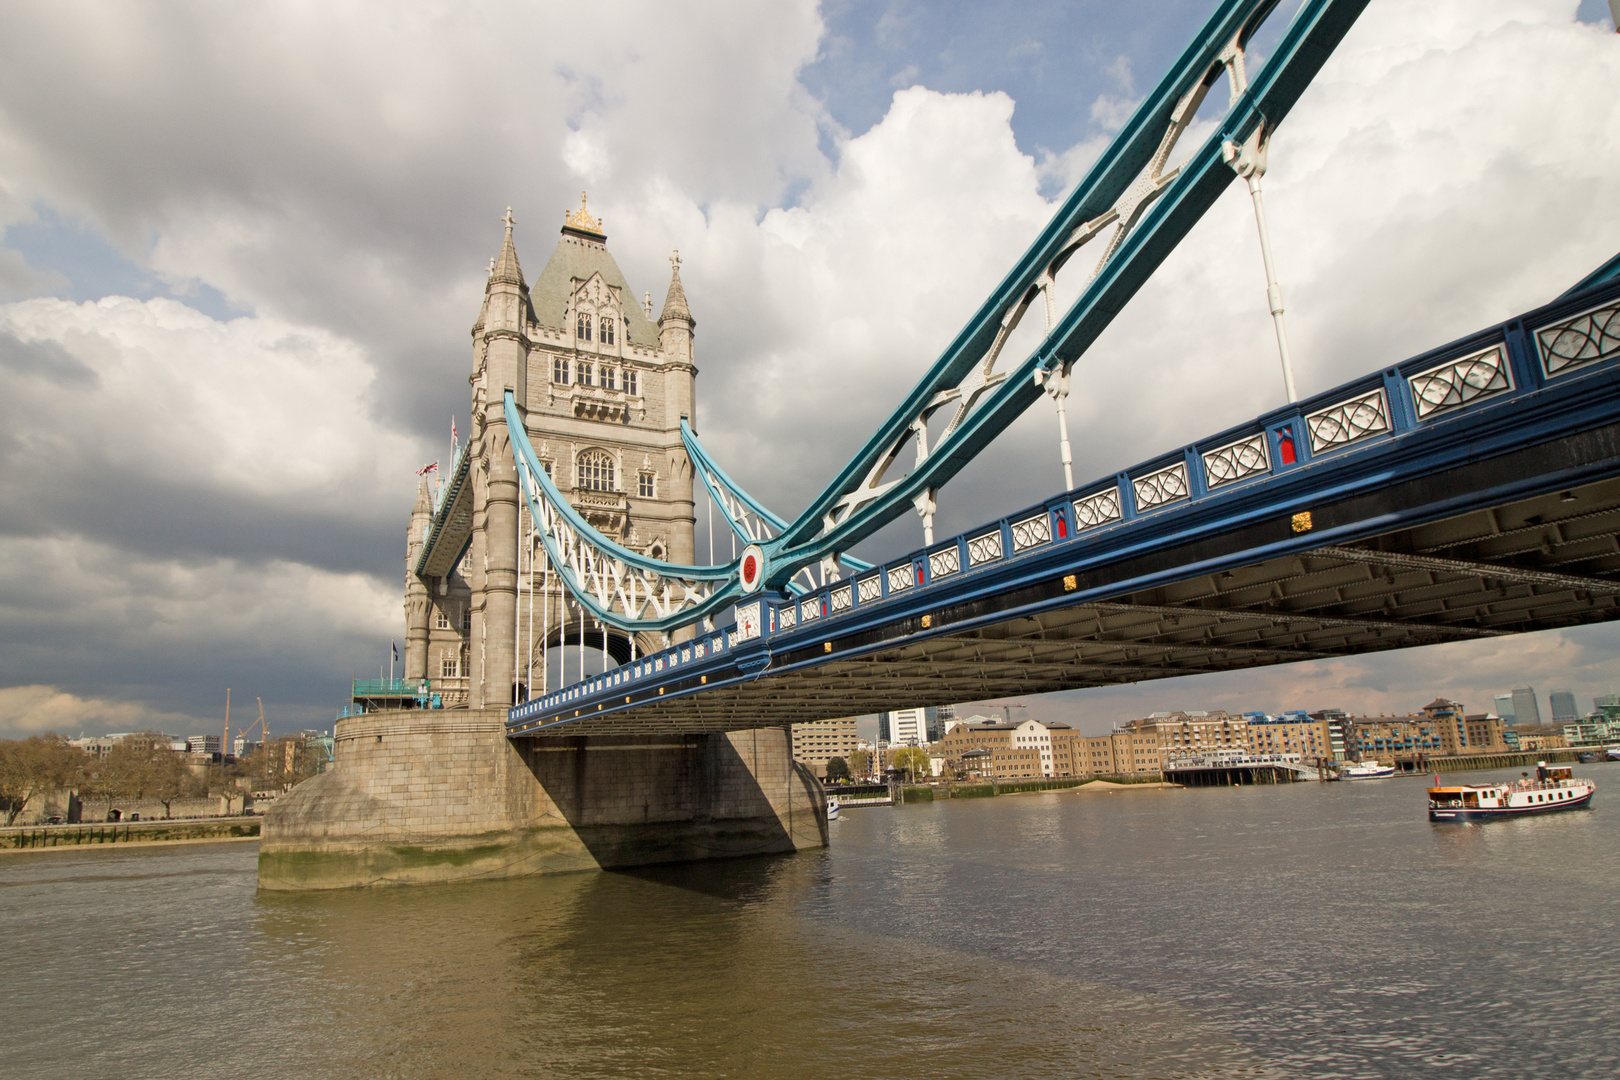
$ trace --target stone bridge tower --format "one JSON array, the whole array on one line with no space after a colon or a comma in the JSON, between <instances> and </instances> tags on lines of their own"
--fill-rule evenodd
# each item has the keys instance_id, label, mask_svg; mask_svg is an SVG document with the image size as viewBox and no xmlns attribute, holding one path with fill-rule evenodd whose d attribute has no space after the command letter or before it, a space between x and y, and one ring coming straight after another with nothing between
<instances>
[{"instance_id":1,"label":"stone bridge tower","mask_svg":"<svg viewBox=\"0 0 1620 1080\"><path fill-rule=\"evenodd\" d=\"M533 538L511 453L503 396L510 389L536 452L562 493L593 526L625 546L679 563L694 561L693 476L680 436L681 418L695 418L694 326L675 259L664 306L655 324L650 296L638 304L606 246L606 232L583 204L566 216L560 238L531 289L518 262L510 213L472 336L471 431L437 493L419 484L407 539L406 680L428 679L436 703L408 693L337 721L332 766L277 800L263 824L259 853L260 888L294 890L481 879L791 851L827 843L825 799L817 779L793 760L786 728L761 716L760 726L723 733L507 737L508 706L540 684L544 654L571 653L565 677L573 680L581 640L623 660L664 643L603 632L559 591Z\"/></svg>"},{"instance_id":2,"label":"stone bridge tower","mask_svg":"<svg viewBox=\"0 0 1620 1080\"><path fill-rule=\"evenodd\" d=\"M427 678L446 706L501 707L542 688L546 661L564 650L563 671L576 678L574 644L603 649L620 662L663 643L630 638L585 619L546 569L544 550L536 544L531 558L528 514L517 484L503 404L505 390L512 390L543 468L584 518L610 538L653 557L691 564L694 557L693 471L679 437L682 417L696 425L694 327L675 256L665 302L655 325L650 295L638 302L608 249L603 221L589 212L582 196L580 209L566 214L558 242L532 288L526 283L516 252L510 210L500 251L491 264L482 307L472 330L470 469L472 529L465 553L448 575L424 580L407 571L406 679ZM420 491L406 544L412 568L432 505Z\"/></svg>"}]
</instances>

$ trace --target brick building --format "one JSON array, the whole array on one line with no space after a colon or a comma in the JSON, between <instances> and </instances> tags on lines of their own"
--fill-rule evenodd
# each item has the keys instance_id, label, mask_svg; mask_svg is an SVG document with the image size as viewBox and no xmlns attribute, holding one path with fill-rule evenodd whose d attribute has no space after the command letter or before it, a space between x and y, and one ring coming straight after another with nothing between
<instances>
[{"instance_id":1,"label":"brick building","mask_svg":"<svg viewBox=\"0 0 1620 1080\"><path fill-rule=\"evenodd\" d=\"M827 763L834 758L842 758L847 764L861 742L856 731L856 718L850 717L791 725L792 757L807 767L819 778L825 780Z\"/></svg>"}]
</instances>

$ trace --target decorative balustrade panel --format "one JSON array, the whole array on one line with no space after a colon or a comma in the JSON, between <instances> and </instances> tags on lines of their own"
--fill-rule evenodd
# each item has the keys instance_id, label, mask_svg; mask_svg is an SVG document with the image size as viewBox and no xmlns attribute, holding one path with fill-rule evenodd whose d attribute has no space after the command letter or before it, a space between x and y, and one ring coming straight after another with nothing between
<instances>
[{"instance_id":1,"label":"decorative balustrade panel","mask_svg":"<svg viewBox=\"0 0 1620 1080\"><path fill-rule=\"evenodd\" d=\"M1011 529L1013 548L1016 553L1051 542L1051 524L1048 514L1044 512L1012 524Z\"/></svg>"},{"instance_id":2,"label":"decorative balustrade panel","mask_svg":"<svg viewBox=\"0 0 1620 1080\"><path fill-rule=\"evenodd\" d=\"M969 566L973 567L1001 559L1003 555L1001 533L997 530L968 540Z\"/></svg>"},{"instance_id":3,"label":"decorative balustrade panel","mask_svg":"<svg viewBox=\"0 0 1620 1080\"><path fill-rule=\"evenodd\" d=\"M852 590L847 583L841 587L833 589L829 595L831 614L837 614L842 613L852 607Z\"/></svg>"},{"instance_id":4,"label":"decorative balustrade panel","mask_svg":"<svg viewBox=\"0 0 1620 1080\"><path fill-rule=\"evenodd\" d=\"M929 572L932 578L937 580L959 572L960 568L960 557L958 547L954 546L929 554Z\"/></svg>"},{"instance_id":5,"label":"decorative balustrade panel","mask_svg":"<svg viewBox=\"0 0 1620 1080\"><path fill-rule=\"evenodd\" d=\"M1597 361L1620 356L1620 303L1612 303L1536 331L1536 338L1543 369L1550 378L1576 368Z\"/></svg>"},{"instance_id":6,"label":"decorative balustrade panel","mask_svg":"<svg viewBox=\"0 0 1620 1080\"><path fill-rule=\"evenodd\" d=\"M1206 485L1210 489L1254 475L1268 473L1271 469L1265 435L1261 433L1202 454Z\"/></svg>"},{"instance_id":7,"label":"decorative balustrade panel","mask_svg":"<svg viewBox=\"0 0 1620 1080\"><path fill-rule=\"evenodd\" d=\"M1487 397L1514 389L1504 347L1499 345L1469 356L1449 361L1408 378L1416 414L1420 421L1441 412L1465 406Z\"/></svg>"},{"instance_id":8,"label":"decorative balustrade panel","mask_svg":"<svg viewBox=\"0 0 1620 1080\"><path fill-rule=\"evenodd\" d=\"M1083 531L1121 520L1120 499L1119 488L1116 486L1075 501L1073 505L1077 531Z\"/></svg>"},{"instance_id":9,"label":"decorative balustrade panel","mask_svg":"<svg viewBox=\"0 0 1620 1080\"><path fill-rule=\"evenodd\" d=\"M1139 513L1188 498L1190 493L1185 463L1180 462L1138 478L1132 478L1136 508Z\"/></svg>"},{"instance_id":10,"label":"decorative balustrade panel","mask_svg":"<svg viewBox=\"0 0 1620 1080\"><path fill-rule=\"evenodd\" d=\"M899 593L911 589L915 584L915 572L913 566L909 563L903 566L893 568L888 571L888 585L890 594Z\"/></svg>"},{"instance_id":11,"label":"decorative balustrade panel","mask_svg":"<svg viewBox=\"0 0 1620 1080\"><path fill-rule=\"evenodd\" d=\"M778 610L778 625L783 629L791 629L797 625L797 613L794 605L786 605Z\"/></svg>"},{"instance_id":12,"label":"decorative balustrade panel","mask_svg":"<svg viewBox=\"0 0 1620 1080\"><path fill-rule=\"evenodd\" d=\"M882 594L881 580L879 576L873 575L859 580L857 584L859 602L863 604L880 599Z\"/></svg>"},{"instance_id":13,"label":"decorative balustrade panel","mask_svg":"<svg viewBox=\"0 0 1620 1080\"><path fill-rule=\"evenodd\" d=\"M1308 415L1305 419L1313 453L1320 453L1389 431L1391 426L1384 392L1379 389Z\"/></svg>"}]
</instances>

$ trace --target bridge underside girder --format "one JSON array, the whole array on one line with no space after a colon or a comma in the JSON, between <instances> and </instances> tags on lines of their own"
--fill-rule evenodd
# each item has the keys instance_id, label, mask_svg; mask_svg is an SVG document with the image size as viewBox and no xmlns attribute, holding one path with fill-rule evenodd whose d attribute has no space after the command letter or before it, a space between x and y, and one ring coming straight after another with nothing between
<instances>
[{"instance_id":1,"label":"bridge underside girder","mask_svg":"<svg viewBox=\"0 0 1620 1080\"><path fill-rule=\"evenodd\" d=\"M1599 622L1620 616L1620 480L1610 479L1374 536L1350 546L1327 546L1183 578L1166 584L951 632L904 637L851 658L773 672L765 678L560 725L548 735L722 730L817 720L897 708L1066 690L1345 656ZM934 613L934 627L972 622L974 603ZM1172 548L1155 556L1162 561L1187 557Z\"/></svg>"}]
</instances>

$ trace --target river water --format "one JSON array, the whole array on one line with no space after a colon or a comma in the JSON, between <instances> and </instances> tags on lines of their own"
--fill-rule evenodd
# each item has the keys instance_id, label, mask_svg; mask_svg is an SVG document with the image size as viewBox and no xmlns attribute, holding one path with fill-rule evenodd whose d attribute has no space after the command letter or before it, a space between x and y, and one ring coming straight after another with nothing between
<instances>
[{"instance_id":1,"label":"river water","mask_svg":"<svg viewBox=\"0 0 1620 1080\"><path fill-rule=\"evenodd\" d=\"M1260 788L1041 794L844 812L830 849L791 857L467 885L288 896L255 894L255 844L29 853L0 857L0 1077L61 1077L772 1077L1612 1077L1620 1073L1620 768L1595 765L1596 809L1520 821L1430 826L1420 780Z\"/></svg>"}]
</instances>

